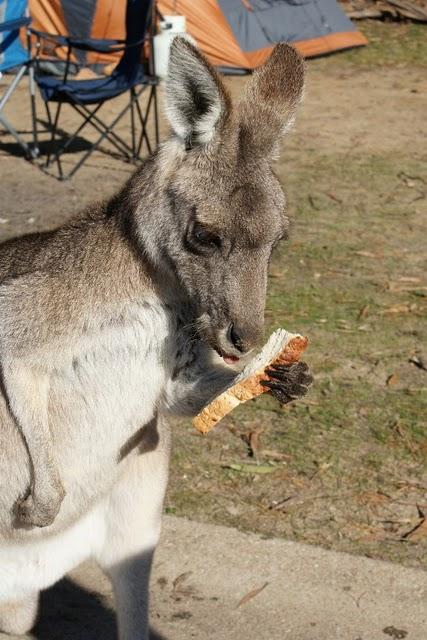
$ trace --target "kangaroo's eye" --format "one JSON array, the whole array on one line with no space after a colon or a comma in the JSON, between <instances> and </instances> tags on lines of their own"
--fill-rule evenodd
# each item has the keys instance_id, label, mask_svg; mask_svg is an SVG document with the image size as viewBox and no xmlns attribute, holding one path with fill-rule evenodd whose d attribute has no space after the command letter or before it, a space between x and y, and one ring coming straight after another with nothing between
<instances>
[{"instance_id":1,"label":"kangaroo's eye","mask_svg":"<svg viewBox=\"0 0 427 640\"><path fill-rule=\"evenodd\" d=\"M221 240L218 235L207 229L201 225L196 223L193 228L192 235L194 240L198 244L207 247L220 247L221 244Z\"/></svg>"}]
</instances>

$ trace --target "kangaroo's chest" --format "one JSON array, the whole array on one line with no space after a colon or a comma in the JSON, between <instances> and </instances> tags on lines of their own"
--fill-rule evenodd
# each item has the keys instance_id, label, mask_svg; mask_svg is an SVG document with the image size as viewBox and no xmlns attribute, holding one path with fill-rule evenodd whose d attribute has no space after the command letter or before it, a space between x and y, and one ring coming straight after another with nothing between
<instances>
[{"instance_id":1,"label":"kangaroo's chest","mask_svg":"<svg viewBox=\"0 0 427 640\"><path fill-rule=\"evenodd\" d=\"M134 455L132 445L136 436L154 417L169 371L165 363L171 341L170 320L160 307L133 311L116 322L109 321L74 343L62 345L51 358L54 365L51 369L49 399L49 426L53 437L55 459L66 494L55 524L57 531L68 530L71 525L93 510L101 497L108 494L126 467L128 455ZM8 496L8 503L13 503L26 489L29 480L18 474L17 468L27 467L27 455L22 446L19 457L11 448L6 452L13 462L10 472L21 479L16 481L16 495ZM0 470L0 486L3 477ZM1 518L0 514L0 540L1 536Z\"/></svg>"},{"instance_id":2,"label":"kangaroo's chest","mask_svg":"<svg viewBox=\"0 0 427 640\"><path fill-rule=\"evenodd\" d=\"M54 435L57 460L65 486L69 488L78 485L78 496L87 495L88 499L93 495L95 485L98 491L111 481L119 470L117 462L128 441L147 423L153 418L168 375L168 370L165 366L165 351L170 341L170 324L167 316L160 307L136 308L116 322L107 322L77 343L52 372L49 403L50 425Z\"/></svg>"}]
</instances>

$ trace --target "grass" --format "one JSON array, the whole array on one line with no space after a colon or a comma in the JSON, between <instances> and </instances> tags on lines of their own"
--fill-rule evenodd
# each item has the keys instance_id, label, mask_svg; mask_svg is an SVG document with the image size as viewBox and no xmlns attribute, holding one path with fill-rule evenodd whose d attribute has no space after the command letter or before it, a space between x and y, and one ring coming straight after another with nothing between
<instances>
[{"instance_id":1,"label":"grass","mask_svg":"<svg viewBox=\"0 0 427 640\"><path fill-rule=\"evenodd\" d=\"M339 65L354 66L362 68L375 68L399 65L403 67L408 65L427 66L427 42L425 25L408 22L404 23L390 23L373 20L354 22L357 27L367 38L370 46L346 51L330 58L316 61L316 65Z\"/></svg>"},{"instance_id":2,"label":"grass","mask_svg":"<svg viewBox=\"0 0 427 640\"><path fill-rule=\"evenodd\" d=\"M426 562L426 541L413 542L406 536L426 512L427 436L427 373L409 361L416 354L422 355L427 341L427 283L425 277L425 166L426 156L422 144L392 152L378 145L378 150L356 147L350 152L337 150L332 142L328 150L310 147L292 148L276 170L288 193L294 225L291 242L278 247L272 263L266 314L267 332L280 325L307 334L311 342L306 356L316 380L307 399L282 408L267 395L241 406L204 440L183 423L177 425L167 509L177 514L226 524L272 536L280 536L420 567ZM326 74L338 66L352 71L370 69L372 79L387 66L427 66L427 30L423 25L360 23L372 45L312 63L317 73ZM250 432L260 432L260 445L254 458L249 457L247 441ZM272 467L270 474L248 473L245 464L255 462ZM286 167L291 155L292 172Z\"/></svg>"},{"instance_id":3,"label":"grass","mask_svg":"<svg viewBox=\"0 0 427 640\"><path fill-rule=\"evenodd\" d=\"M424 501L421 477L426 472L427 440L426 374L408 361L427 340L425 288L419 291L413 288L425 284L422 260L424 242L417 226L410 225L417 216L415 203L407 205L407 188L395 180L404 159L407 174L416 175L423 171L420 161L386 156L353 156L344 162L340 155L317 156L311 152L309 163L305 158L286 180L290 201L296 203L293 242L278 249L272 263L266 318L269 331L280 325L308 334L311 344L307 356L317 381L307 401L282 408L266 396L242 406L224 421L224 426L202 442L184 427L179 432L173 468L176 480L185 466L186 479L170 486L169 501L176 513L230 524L269 535L282 535L303 541L419 566L425 561L425 546L406 544L400 540L418 520L417 505ZM243 434L261 428L262 448L282 454L284 458L268 476L258 477L223 469L221 462L240 462L248 456ZM289 508L276 512L270 505L289 496ZM316 199L309 198L315 176ZM335 200L325 195L331 188L334 184ZM377 196L394 192L392 200ZM260 452L260 463L270 460Z\"/></svg>"}]
</instances>

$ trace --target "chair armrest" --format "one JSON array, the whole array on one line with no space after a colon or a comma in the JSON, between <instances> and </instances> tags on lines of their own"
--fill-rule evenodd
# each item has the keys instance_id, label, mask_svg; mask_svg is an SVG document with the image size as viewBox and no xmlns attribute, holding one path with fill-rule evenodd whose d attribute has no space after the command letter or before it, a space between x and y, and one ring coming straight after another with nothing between
<instances>
[{"instance_id":1,"label":"chair armrest","mask_svg":"<svg viewBox=\"0 0 427 640\"><path fill-rule=\"evenodd\" d=\"M65 46L81 50L103 53L113 53L123 51L131 47L139 46L144 43L145 38L139 40L128 44L125 40L113 39L100 39L90 38L86 39L72 38L65 36L43 32L30 28L30 33L38 37L38 38L47 40L57 44L59 46Z\"/></svg>"},{"instance_id":2,"label":"chair armrest","mask_svg":"<svg viewBox=\"0 0 427 640\"><path fill-rule=\"evenodd\" d=\"M40 39L46 40L55 44L62 47L64 46L69 47L69 41L67 37L57 34L53 34L45 32L40 31L30 27L29 31L31 35L33 35Z\"/></svg>"},{"instance_id":3,"label":"chair armrest","mask_svg":"<svg viewBox=\"0 0 427 640\"><path fill-rule=\"evenodd\" d=\"M71 38L66 36L39 31L30 27L30 33L43 40L49 41L59 46L64 47L64 46L81 50L98 52L101 53L113 53L124 50L126 47L126 43L124 40L110 39L103 39L87 38L89 39Z\"/></svg>"},{"instance_id":4,"label":"chair armrest","mask_svg":"<svg viewBox=\"0 0 427 640\"><path fill-rule=\"evenodd\" d=\"M103 53L112 53L126 49L126 44L124 40L104 39L97 39L91 38L87 39L69 38L69 43L72 48L88 51Z\"/></svg>"},{"instance_id":5,"label":"chair armrest","mask_svg":"<svg viewBox=\"0 0 427 640\"><path fill-rule=\"evenodd\" d=\"M27 26L31 23L31 17L23 17L11 20L0 23L0 32L10 31L14 31L22 27Z\"/></svg>"}]
</instances>

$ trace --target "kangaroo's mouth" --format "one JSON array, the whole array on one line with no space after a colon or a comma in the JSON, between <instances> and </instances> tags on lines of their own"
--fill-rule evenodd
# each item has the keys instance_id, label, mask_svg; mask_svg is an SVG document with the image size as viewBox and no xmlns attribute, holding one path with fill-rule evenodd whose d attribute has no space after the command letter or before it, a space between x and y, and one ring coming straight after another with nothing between
<instances>
[{"instance_id":1,"label":"kangaroo's mouth","mask_svg":"<svg viewBox=\"0 0 427 640\"><path fill-rule=\"evenodd\" d=\"M224 361L226 364L230 365L235 364L239 362L240 358L234 355L228 354L223 352L219 349L216 348L215 350L218 354Z\"/></svg>"}]
</instances>

